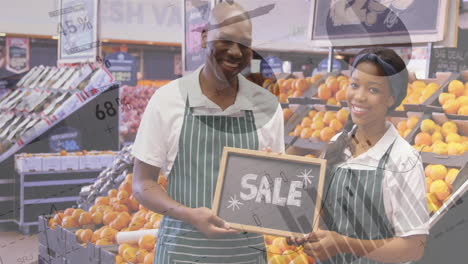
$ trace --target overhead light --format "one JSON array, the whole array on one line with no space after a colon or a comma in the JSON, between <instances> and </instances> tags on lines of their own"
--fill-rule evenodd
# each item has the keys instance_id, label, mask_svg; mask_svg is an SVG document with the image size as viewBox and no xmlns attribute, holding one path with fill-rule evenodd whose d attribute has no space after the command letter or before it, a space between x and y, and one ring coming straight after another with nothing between
<instances>
[{"instance_id":1,"label":"overhead light","mask_svg":"<svg viewBox=\"0 0 468 264\"><path fill-rule=\"evenodd\" d=\"M103 39L102 42L109 42L109 40L107 39Z\"/></svg>"},{"instance_id":2,"label":"overhead light","mask_svg":"<svg viewBox=\"0 0 468 264\"><path fill-rule=\"evenodd\" d=\"M57 40L58 40L59 37L57 36L52 36L52 39Z\"/></svg>"},{"instance_id":3,"label":"overhead light","mask_svg":"<svg viewBox=\"0 0 468 264\"><path fill-rule=\"evenodd\" d=\"M1 37L6 36L6 33L0 33L0 35Z\"/></svg>"},{"instance_id":4,"label":"overhead light","mask_svg":"<svg viewBox=\"0 0 468 264\"><path fill-rule=\"evenodd\" d=\"M345 59L344 58L344 56L342 55L335 55L335 58L341 60Z\"/></svg>"}]
</instances>

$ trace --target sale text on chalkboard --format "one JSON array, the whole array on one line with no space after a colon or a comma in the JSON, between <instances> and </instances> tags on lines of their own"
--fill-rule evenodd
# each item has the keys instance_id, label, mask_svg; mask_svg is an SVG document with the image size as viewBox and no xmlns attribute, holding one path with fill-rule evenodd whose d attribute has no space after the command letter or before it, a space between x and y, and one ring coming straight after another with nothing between
<instances>
[{"instance_id":1,"label":"sale text on chalkboard","mask_svg":"<svg viewBox=\"0 0 468 264\"><path fill-rule=\"evenodd\" d=\"M290 236L308 233L316 229L318 223L324 179L326 161L325 160L286 155L225 147L222 158L213 204L214 213L229 223L233 228L244 231L281 236Z\"/></svg>"}]
</instances>

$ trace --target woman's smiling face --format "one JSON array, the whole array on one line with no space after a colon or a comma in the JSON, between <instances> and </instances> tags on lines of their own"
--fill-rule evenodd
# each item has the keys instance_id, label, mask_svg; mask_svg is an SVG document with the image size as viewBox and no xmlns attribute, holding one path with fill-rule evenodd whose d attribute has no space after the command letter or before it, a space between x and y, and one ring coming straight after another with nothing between
<instances>
[{"instance_id":1,"label":"woman's smiling face","mask_svg":"<svg viewBox=\"0 0 468 264\"><path fill-rule=\"evenodd\" d=\"M381 69L371 62L364 61L359 63L355 70L353 71L348 88L346 91L346 97L350 110L352 119L355 124L359 126L365 127L369 125L375 124L375 122L384 122L388 108L394 104L394 98L393 98L387 77L383 76Z\"/></svg>"}]
</instances>

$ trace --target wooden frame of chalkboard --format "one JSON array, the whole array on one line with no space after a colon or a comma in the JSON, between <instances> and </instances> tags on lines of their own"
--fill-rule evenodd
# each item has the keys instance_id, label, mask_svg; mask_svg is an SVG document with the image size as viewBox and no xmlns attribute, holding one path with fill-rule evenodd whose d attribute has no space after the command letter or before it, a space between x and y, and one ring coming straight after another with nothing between
<instances>
[{"instance_id":1,"label":"wooden frame of chalkboard","mask_svg":"<svg viewBox=\"0 0 468 264\"><path fill-rule=\"evenodd\" d=\"M449 0L430 0L436 3L427 3L426 0L415 0L408 6L396 8L392 5L392 13L387 9L383 9L383 5L376 3L367 3L367 1L356 1L350 6L343 0L337 0L333 1L325 0L312 0L311 13L308 29L308 37L310 44L316 47L344 47L374 45L391 44L426 43L443 41L447 31L449 4ZM344 3L338 4L332 9L331 4L342 2ZM420 8L427 8L427 13ZM401 23L397 22L399 17L401 18ZM332 13L335 15L328 15Z\"/></svg>"},{"instance_id":2,"label":"wooden frame of chalkboard","mask_svg":"<svg viewBox=\"0 0 468 264\"><path fill-rule=\"evenodd\" d=\"M225 147L222 155L219 173L212 206L214 214L224 219L232 228L243 231L279 236L298 236L317 230L320 220L319 216L322 203L322 197L326 165L326 160L281 154L234 148ZM251 182L259 176L260 172L265 172L261 178L255 204L252 194L255 196L252 185L250 185L250 199L243 199L247 196L241 192L238 201L235 194L233 199L232 191L225 188L233 182L247 187L247 177ZM282 172L274 171L281 177L276 177L273 184L270 174L274 175L271 170L272 161ZM241 221L232 218L245 212L252 213L252 217L242 217ZM291 181L290 173L301 173L294 175L303 179L299 181ZM270 195L266 194L260 199L262 187L267 187ZM298 203L290 202L291 193L295 193L295 197L300 199ZM290 181L289 191L280 186ZM243 166L233 166L233 162L243 161ZM296 192L299 187L304 187L300 195ZM236 176L246 173L241 180ZM287 198L280 196L288 193ZM233 171L238 172L233 176ZM243 205L249 203L248 207Z\"/></svg>"}]
</instances>

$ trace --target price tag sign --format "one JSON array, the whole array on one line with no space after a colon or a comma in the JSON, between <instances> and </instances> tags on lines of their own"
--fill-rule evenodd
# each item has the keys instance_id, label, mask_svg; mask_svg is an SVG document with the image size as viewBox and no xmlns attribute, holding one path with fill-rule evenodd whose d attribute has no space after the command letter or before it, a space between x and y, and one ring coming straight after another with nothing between
<instances>
[{"instance_id":1,"label":"price tag sign","mask_svg":"<svg viewBox=\"0 0 468 264\"><path fill-rule=\"evenodd\" d=\"M135 57L127 53L123 52L117 52L106 56L105 61L111 66L107 67L114 77L115 81L119 82L124 85L136 86L137 82L137 68L136 61Z\"/></svg>"},{"instance_id":2,"label":"price tag sign","mask_svg":"<svg viewBox=\"0 0 468 264\"><path fill-rule=\"evenodd\" d=\"M76 63L90 61L94 61L98 53L99 40L97 35L98 29L98 0L60 0L59 18L59 22L57 26L57 30L59 35L59 63Z\"/></svg>"}]
</instances>

